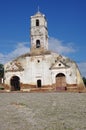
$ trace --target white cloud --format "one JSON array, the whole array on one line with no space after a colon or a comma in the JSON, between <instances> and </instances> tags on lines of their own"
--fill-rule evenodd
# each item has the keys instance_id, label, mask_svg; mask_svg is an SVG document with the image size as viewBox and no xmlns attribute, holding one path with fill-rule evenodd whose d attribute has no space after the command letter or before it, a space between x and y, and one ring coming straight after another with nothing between
<instances>
[{"instance_id":1,"label":"white cloud","mask_svg":"<svg viewBox=\"0 0 86 130\"><path fill-rule=\"evenodd\" d=\"M6 55L0 53L0 63L5 63L11 60L12 60L17 57L21 55L30 51L29 44L28 42L20 42L22 43L18 43L15 50L11 52ZM49 49L56 52L60 54L66 54L75 52L75 50L72 46L71 43L67 43L67 44L62 41L51 37L49 40ZM86 78L86 62L82 62L84 63L78 63L79 68L82 74L82 76L85 76Z\"/></svg>"},{"instance_id":2,"label":"white cloud","mask_svg":"<svg viewBox=\"0 0 86 130\"><path fill-rule=\"evenodd\" d=\"M9 58L10 56L10 60L12 57L12 59L21 55L25 53L29 52L29 47L25 46L30 43L24 42L20 43L17 44L19 45L17 45L15 50L7 55Z\"/></svg>"},{"instance_id":3,"label":"white cloud","mask_svg":"<svg viewBox=\"0 0 86 130\"><path fill-rule=\"evenodd\" d=\"M0 53L0 63L3 63L4 61L4 55Z\"/></svg>"},{"instance_id":4,"label":"white cloud","mask_svg":"<svg viewBox=\"0 0 86 130\"><path fill-rule=\"evenodd\" d=\"M78 63L78 66L80 70L83 77L86 77L86 62L81 62L83 63Z\"/></svg>"},{"instance_id":5,"label":"white cloud","mask_svg":"<svg viewBox=\"0 0 86 130\"><path fill-rule=\"evenodd\" d=\"M11 52L6 55L0 54L0 63L5 63L23 54L29 52L30 48L29 47L28 48L29 44L28 42L20 42L22 43L18 43L15 50ZM58 54L63 54L70 53L75 51L72 47L70 43L69 43L64 46L64 42L62 41L51 37L49 40L49 49L53 51L60 53Z\"/></svg>"},{"instance_id":6,"label":"white cloud","mask_svg":"<svg viewBox=\"0 0 86 130\"><path fill-rule=\"evenodd\" d=\"M30 48L26 46L30 44L27 42L21 42L23 43L18 43L15 50L11 52L6 55L0 54L0 63L4 63L3 64L11 60L12 60L17 57L25 53L29 52L30 49L28 49Z\"/></svg>"},{"instance_id":7,"label":"white cloud","mask_svg":"<svg viewBox=\"0 0 86 130\"><path fill-rule=\"evenodd\" d=\"M52 36L49 40L49 49L56 52L60 54L65 54L73 52L75 52L75 50L72 46L72 43L65 43L62 41L55 38L52 38Z\"/></svg>"},{"instance_id":8,"label":"white cloud","mask_svg":"<svg viewBox=\"0 0 86 130\"><path fill-rule=\"evenodd\" d=\"M77 52L75 51L77 50L72 47L72 43L65 43L62 41L51 37L49 40L49 49L54 51L60 54L67 54ZM81 62L83 63L78 63L78 66L81 73L83 77L86 77L86 62ZM65 46L64 47L64 45L65 45Z\"/></svg>"}]
</instances>

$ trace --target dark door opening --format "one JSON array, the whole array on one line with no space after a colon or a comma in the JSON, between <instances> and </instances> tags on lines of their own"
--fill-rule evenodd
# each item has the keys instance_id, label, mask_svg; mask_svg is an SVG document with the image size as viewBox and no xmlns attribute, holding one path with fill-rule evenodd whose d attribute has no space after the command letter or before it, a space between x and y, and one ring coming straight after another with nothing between
<instances>
[{"instance_id":1,"label":"dark door opening","mask_svg":"<svg viewBox=\"0 0 86 130\"><path fill-rule=\"evenodd\" d=\"M37 87L40 88L41 88L41 80L37 80Z\"/></svg>"},{"instance_id":2,"label":"dark door opening","mask_svg":"<svg viewBox=\"0 0 86 130\"><path fill-rule=\"evenodd\" d=\"M11 87L11 91L19 91L20 89L20 78L17 76L13 76L10 81Z\"/></svg>"}]
</instances>

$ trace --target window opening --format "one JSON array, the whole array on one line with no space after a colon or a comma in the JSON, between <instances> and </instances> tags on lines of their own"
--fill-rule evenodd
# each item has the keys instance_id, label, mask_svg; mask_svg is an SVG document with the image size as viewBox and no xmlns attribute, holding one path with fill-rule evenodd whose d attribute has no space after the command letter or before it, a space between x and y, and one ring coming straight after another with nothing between
<instances>
[{"instance_id":1,"label":"window opening","mask_svg":"<svg viewBox=\"0 0 86 130\"><path fill-rule=\"evenodd\" d=\"M61 64L58 65L61 66Z\"/></svg>"},{"instance_id":2,"label":"window opening","mask_svg":"<svg viewBox=\"0 0 86 130\"><path fill-rule=\"evenodd\" d=\"M40 48L40 40L36 40L36 48Z\"/></svg>"},{"instance_id":3,"label":"window opening","mask_svg":"<svg viewBox=\"0 0 86 130\"><path fill-rule=\"evenodd\" d=\"M38 64L40 61L41 60L37 60Z\"/></svg>"},{"instance_id":4,"label":"window opening","mask_svg":"<svg viewBox=\"0 0 86 130\"><path fill-rule=\"evenodd\" d=\"M39 26L39 20L37 18L36 22L36 26Z\"/></svg>"}]
</instances>

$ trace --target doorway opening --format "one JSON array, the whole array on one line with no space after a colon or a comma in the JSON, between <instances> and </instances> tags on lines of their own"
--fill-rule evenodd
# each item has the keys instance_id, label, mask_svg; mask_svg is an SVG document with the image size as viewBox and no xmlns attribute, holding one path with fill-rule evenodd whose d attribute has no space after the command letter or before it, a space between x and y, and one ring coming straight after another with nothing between
<instances>
[{"instance_id":1,"label":"doorway opening","mask_svg":"<svg viewBox=\"0 0 86 130\"><path fill-rule=\"evenodd\" d=\"M19 91L20 89L20 78L17 76L13 76L10 81L11 87L11 91Z\"/></svg>"},{"instance_id":2,"label":"doorway opening","mask_svg":"<svg viewBox=\"0 0 86 130\"><path fill-rule=\"evenodd\" d=\"M37 80L37 87L40 88L42 87L41 80L39 80L41 79Z\"/></svg>"},{"instance_id":3,"label":"doorway opening","mask_svg":"<svg viewBox=\"0 0 86 130\"><path fill-rule=\"evenodd\" d=\"M60 73L56 75L56 85L57 89L59 87L66 87L66 76L62 73Z\"/></svg>"}]
</instances>

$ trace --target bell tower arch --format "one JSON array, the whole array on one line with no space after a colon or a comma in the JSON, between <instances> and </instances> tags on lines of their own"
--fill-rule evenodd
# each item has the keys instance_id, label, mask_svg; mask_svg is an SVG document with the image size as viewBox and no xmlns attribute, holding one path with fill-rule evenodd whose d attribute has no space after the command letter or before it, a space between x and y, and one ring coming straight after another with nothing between
<instances>
[{"instance_id":1,"label":"bell tower arch","mask_svg":"<svg viewBox=\"0 0 86 130\"><path fill-rule=\"evenodd\" d=\"M44 14L42 14L38 11L35 15L31 16L31 27L30 31L31 41L31 51L32 53L41 52L48 50L48 35L47 26L47 22Z\"/></svg>"}]
</instances>

